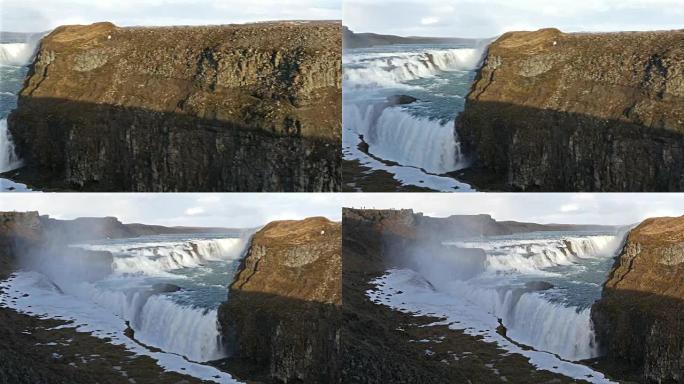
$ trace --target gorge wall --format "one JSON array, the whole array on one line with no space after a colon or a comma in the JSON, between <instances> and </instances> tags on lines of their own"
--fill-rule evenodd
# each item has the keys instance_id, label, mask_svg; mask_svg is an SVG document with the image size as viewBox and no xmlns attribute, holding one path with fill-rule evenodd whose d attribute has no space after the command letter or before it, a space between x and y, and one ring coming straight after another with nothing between
<instances>
[{"instance_id":1,"label":"gorge wall","mask_svg":"<svg viewBox=\"0 0 684 384\"><path fill-rule=\"evenodd\" d=\"M602 297L592 308L592 317L598 340L609 360L623 365L627 369L636 369L646 383L678 383L684 381L684 284L684 217L674 218L656 218L646 220L630 232L625 245L614 266L604 287Z\"/></svg>"},{"instance_id":2,"label":"gorge wall","mask_svg":"<svg viewBox=\"0 0 684 384\"><path fill-rule=\"evenodd\" d=\"M219 309L219 322L228 344L233 347L233 358L252 366L255 371L269 373L265 379L268 382L297 383L334 383L340 381L340 307L342 302L341 273L342 266L341 257L341 225L322 218L311 218L301 221L286 221L270 223L253 236L251 245L230 287L229 298Z\"/></svg>"},{"instance_id":3,"label":"gorge wall","mask_svg":"<svg viewBox=\"0 0 684 384\"><path fill-rule=\"evenodd\" d=\"M565 34L553 28L532 32L508 32L491 45L456 126L465 153L474 159L476 170L502 181L509 189L527 191L679 191L684 189L684 31Z\"/></svg>"},{"instance_id":4,"label":"gorge wall","mask_svg":"<svg viewBox=\"0 0 684 384\"><path fill-rule=\"evenodd\" d=\"M9 116L8 123L19 153L28 166L17 176L39 187L83 190L134 191L335 191L340 189L341 113L341 25L336 22L281 22L222 26L146 28L120 28L110 23L59 27L43 39L18 101L18 108Z\"/></svg>"}]
</instances>

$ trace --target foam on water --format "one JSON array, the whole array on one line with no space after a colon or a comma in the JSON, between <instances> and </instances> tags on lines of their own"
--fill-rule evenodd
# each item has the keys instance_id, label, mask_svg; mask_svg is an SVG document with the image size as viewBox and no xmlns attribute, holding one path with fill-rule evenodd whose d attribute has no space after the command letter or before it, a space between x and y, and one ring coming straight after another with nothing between
<instances>
[{"instance_id":1,"label":"foam on water","mask_svg":"<svg viewBox=\"0 0 684 384\"><path fill-rule=\"evenodd\" d=\"M432 77L442 72L449 71L472 70L477 68L482 59L483 49L469 48L457 48L459 49L429 50L417 52L376 53L346 56L343 80L346 87L357 88L412 88L406 83L414 80Z\"/></svg>"},{"instance_id":2,"label":"foam on water","mask_svg":"<svg viewBox=\"0 0 684 384\"><path fill-rule=\"evenodd\" d=\"M502 240L461 242L450 243L463 248L478 248L487 251L486 267L488 271L496 273L505 272L510 273L547 274L546 269L559 266L567 266L579 263L583 259L613 256L614 251L619 244L619 239L615 236L599 235L595 236L575 237L564 236L556 239L522 240Z\"/></svg>"},{"instance_id":3,"label":"foam on water","mask_svg":"<svg viewBox=\"0 0 684 384\"><path fill-rule=\"evenodd\" d=\"M369 299L397 310L417 316L445 317L445 321L436 324L447 325L452 329L462 330L464 333L482 338L483 342L494 342L502 348L512 353L516 353L527 357L532 365L542 370L547 370L580 380L585 380L591 383L602 384L614 383L601 373L593 370L587 366L559 358L556 354L541 350L531 350L523 347L503 336L496 331L499 325L497 317L479 303L447 291L435 290L422 276L411 270L401 269L388 270L386 275L375 280L376 288L367 292ZM509 331L508 336L515 339L515 335Z\"/></svg>"},{"instance_id":4,"label":"foam on water","mask_svg":"<svg viewBox=\"0 0 684 384\"><path fill-rule=\"evenodd\" d=\"M118 319L125 329L126 323L134 332L135 341L185 358L190 362L208 362L229 356L229 346L224 344L217 317L217 306L227 299L227 286L237 263L247 250L251 233L246 233L238 237L210 237L184 238L183 235L137 239L108 240L93 244L78 244L71 246L96 251L109 251L113 257L110 268L109 261L98 256L86 259L75 259L80 268L65 267L66 262L73 259L73 255L27 255L25 265L41 272L20 273L17 282L23 289L40 290L44 294L60 296L55 302L71 306L75 302L92 306ZM63 309L51 308L46 313L53 315ZM98 324L89 322L88 327L100 329ZM81 319L81 313L73 313L73 319Z\"/></svg>"},{"instance_id":5,"label":"foam on water","mask_svg":"<svg viewBox=\"0 0 684 384\"><path fill-rule=\"evenodd\" d=\"M80 248L96 251L108 251L116 255L112 266L115 273L124 275L169 276L168 272L184 268L194 268L200 266L208 261L223 261L234 260L241 257L249 240L242 238L224 238L222 239L208 239L177 242L146 243L108 244L91 245L87 244L75 245Z\"/></svg>"},{"instance_id":6,"label":"foam on water","mask_svg":"<svg viewBox=\"0 0 684 384\"><path fill-rule=\"evenodd\" d=\"M443 258L430 258L417 252L415 260L429 260L440 265L417 264L416 270L394 270L381 281L391 284L369 291L369 296L404 311L433 312L461 322L450 326L455 329L462 329L471 334L482 334L513 352L539 357L547 354L543 359L532 358L533 363L541 368L581 378L591 369L580 365L568 365L572 362L597 357L599 352L590 316L590 307L596 293L586 294L600 289L586 272L586 268L604 268L601 279L608 274L610 262L622 244L624 236L608 234L584 235L532 233L528 234L444 243L458 247ZM483 269L476 274L457 279L448 270L466 267L457 262L460 248L479 248L485 252ZM552 281L556 286L540 291L527 283ZM506 327L508 340L496 332L499 320ZM533 347L535 351L525 352L516 343ZM594 379L603 376L592 371ZM606 382L603 378L594 382Z\"/></svg>"},{"instance_id":7,"label":"foam on water","mask_svg":"<svg viewBox=\"0 0 684 384\"><path fill-rule=\"evenodd\" d=\"M89 301L81 300L59 292L52 282L43 275L36 272L19 272L9 279L0 283L3 292L0 296L0 307L6 307L31 316L69 321L70 323L60 327L75 327L77 331L89 333L114 345L122 345L128 350L138 355L148 356L155 360L158 365L168 371L189 375L206 381L224 384L240 383L229 374L210 366L196 363L189 361L180 355L163 351L152 351L125 335L126 326L122 319L107 308L96 305Z\"/></svg>"},{"instance_id":8,"label":"foam on water","mask_svg":"<svg viewBox=\"0 0 684 384\"><path fill-rule=\"evenodd\" d=\"M413 166L434 174L442 174L461 169L465 166L466 161L461 154L460 147L453 125L442 123L438 121L414 116L398 107L384 107L376 104L364 105L353 104L346 106L345 117L345 124L353 127L358 135L363 135L364 140L369 146L369 152L381 158L399 163L404 165Z\"/></svg>"},{"instance_id":9,"label":"foam on water","mask_svg":"<svg viewBox=\"0 0 684 384\"><path fill-rule=\"evenodd\" d=\"M454 125L454 120L462 104L462 98L466 95L471 80L483 57L485 46L478 47L444 48L433 46L408 45L352 50L345 54L343 60L343 83L344 97L343 120L343 152L345 159L355 160L372 169L387 171L403 185L412 185L445 191L472 191L471 186L444 174L466 168L470 164L463 155ZM398 106L388 103L387 97L402 94L416 97L418 101L409 105ZM368 154L358 148L362 141L368 145Z\"/></svg>"}]
</instances>

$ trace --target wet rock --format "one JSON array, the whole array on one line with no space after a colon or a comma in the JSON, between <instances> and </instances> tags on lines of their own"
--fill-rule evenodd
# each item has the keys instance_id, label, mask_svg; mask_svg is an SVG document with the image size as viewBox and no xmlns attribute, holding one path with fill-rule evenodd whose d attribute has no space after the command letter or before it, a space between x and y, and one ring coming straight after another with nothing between
<instances>
[{"instance_id":1,"label":"wet rock","mask_svg":"<svg viewBox=\"0 0 684 384\"><path fill-rule=\"evenodd\" d=\"M154 284L152 288L153 292L158 293L171 293L180 291L182 288L174 284L166 283L157 283L159 284Z\"/></svg>"},{"instance_id":2,"label":"wet rock","mask_svg":"<svg viewBox=\"0 0 684 384\"><path fill-rule=\"evenodd\" d=\"M542 281L534 281L532 282L526 282L525 285L525 289L529 291L543 291L548 290L554 288L554 285L550 283Z\"/></svg>"},{"instance_id":3,"label":"wet rock","mask_svg":"<svg viewBox=\"0 0 684 384\"><path fill-rule=\"evenodd\" d=\"M411 96L405 95L394 95L387 98L387 99L390 104L397 105L404 105L413 103L417 101L418 99Z\"/></svg>"}]
</instances>

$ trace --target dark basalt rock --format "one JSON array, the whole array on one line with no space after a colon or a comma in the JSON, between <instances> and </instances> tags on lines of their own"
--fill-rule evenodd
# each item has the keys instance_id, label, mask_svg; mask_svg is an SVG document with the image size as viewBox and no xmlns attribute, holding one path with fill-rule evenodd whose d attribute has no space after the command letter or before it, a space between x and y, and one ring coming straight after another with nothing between
<instances>
[{"instance_id":1,"label":"dark basalt rock","mask_svg":"<svg viewBox=\"0 0 684 384\"><path fill-rule=\"evenodd\" d=\"M644 383L679 383L684 381L684 290L684 217L674 218L657 218L644 221L630 232L605 284L601 299L592 306L591 316L598 341L608 363L625 372L640 376Z\"/></svg>"},{"instance_id":2,"label":"dark basalt rock","mask_svg":"<svg viewBox=\"0 0 684 384\"><path fill-rule=\"evenodd\" d=\"M392 95L394 96L389 96L387 99L390 104L395 105L404 105L413 103L417 101L418 99L414 97L406 95Z\"/></svg>"},{"instance_id":3,"label":"dark basalt rock","mask_svg":"<svg viewBox=\"0 0 684 384\"><path fill-rule=\"evenodd\" d=\"M8 126L15 140L18 152L28 165L18 176L36 187L100 191L335 191L341 187L341 40L339 22L279 22L225 26L144 28L120 28L109 23L60 27L44 38L19 98L18 107L9 117Z\"/></svg>"},{"instance_id":4,"label":"dark basalt rock","mask_svg":"<svg viewBox=\"0 0 684 384\"><path fill-rule=\"evenodd\" d=\"M492 44L456 124L463 151L474 160L474 169L505 183L510 190L537 191L684 191L684 35L684 31L565 34L553 28L534 32L507 32Z\"/></svg>"},{"instance_id":5,"label":"dark basalt rock","mask_svg":"<svg viewBox=\"0 0 684 384\"><path fill-rule=\"evenodd\" d=\"M525 285L525 290L530 291L543 291L548 290L554 288L554 285L550 283L542 281L534 281L532 282L526 282Z\"/></svg>"},{"instance_id":6,"label":"dark basalt rock","mask_svg":"<svg viewBox=\"0 0 684 384\"><path fill-rule=\"evenodd\" d=\"M340 383L340 369L342 357L340 350L340 307L342 302L341 273L341 225L322 218L311 218L301 221L287 221L270 223L254 235L249 249L230 288L229 300L221 305L218 315L221 328L229 346L233 346L233 360L250 367L249 372L265 372L269 382L288 383Z\"/></svg>"}]
</instances>

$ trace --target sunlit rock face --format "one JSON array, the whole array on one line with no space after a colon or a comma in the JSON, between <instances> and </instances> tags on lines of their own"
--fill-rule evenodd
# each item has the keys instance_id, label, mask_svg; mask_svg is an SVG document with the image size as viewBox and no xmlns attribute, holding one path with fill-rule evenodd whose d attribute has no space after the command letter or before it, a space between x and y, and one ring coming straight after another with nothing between
<instances>
[{"instance_id":1,"label":"sunlit rock face","mask_svg":"<svg viewBox=\"0 0 684 384\"><path fill-rule=\"evenodd\" d=\"M554 29L546 29L533 32L507 32L490 46L487 56L456 125L464 152L475 160L474 166L484 173L494 175L512 190L539 191L681 191L684 187L684 58L684 31L566 34Z\"/></svg>"},{"instance_id":2,"label":"sunlit rock face","mask_svg":"<svg viewBox=\"0 0 684 384\"><path fill-rule=\"evenodd\" d=\"M324 218L311 218L301 221L283 221L270 223L253 236L251 245L230 288L229 299L219 310L219 323L229 345L233 346L232 356L243 363L267 372L271 378L279 382L339 383L341 361L340 340L342 292L341 225Z\"/></svg>"},{"instance_id":3,"label":"sunlit rock face","mask_svg":"<svg viewBox=\"0 0 684 384\"><path fill-rule=\"evenodd\" d=\"M37 183L84 190L149 191L334 191L340 188L341 93L341 39L339 22L282 22L223 26L144 28L121 28L109 23L60 27L43 39L18 103L8 122L20 157L26 160L27 172Z\"/></svg>"},{"instance_id":4,"label":"sunlit rock face","mask_svg":"<svg viewBox=\"0 0 684 384\"><path fill-rule=\"evenodd\" d=\"M598 340L608 359L638 370L646 383L672 383L684 380L684 296L684 263L682 259L682 248L684 244L684 217L648 219L631 231L605 285L602 299L593 306L592 317L597 333Z\"/></svg>"}]
</instances>

